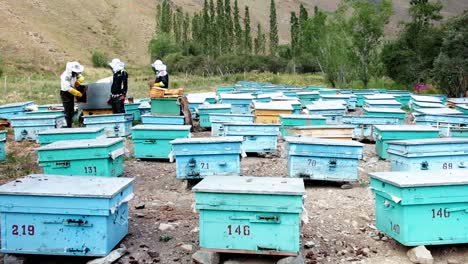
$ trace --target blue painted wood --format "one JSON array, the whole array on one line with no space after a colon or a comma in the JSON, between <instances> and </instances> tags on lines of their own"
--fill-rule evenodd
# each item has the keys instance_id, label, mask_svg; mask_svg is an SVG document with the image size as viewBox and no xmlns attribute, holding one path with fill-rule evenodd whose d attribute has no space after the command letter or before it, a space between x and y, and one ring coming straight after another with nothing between
<instances>
[{"instance_id":1,"label":"blue painted wood","mask_svg":"<svg viewBox=\"0 0 468 264\"><path fill-rule=\"evenodd\" d=\"M40 131L42 131L56 128L60 128L66 126L65 115L51 115L43 116L39 115L37 116L24 116L16 117L11 119L11 125L14 129L14 133L15 141L30 140L37 141L37 136Z\"/></svg>"},{"instance_id":2,"label":"blue painted wood","mask_svg":"<svg viewBox=\"0 0 468 264\"><path fill-rule=\"evenodd\" d=\"M231 104L231 113L236 114L250 114L250 106L254 98L251 94L231 94L225 93L220 95L222 105L223 104Z\"/></svg>"},{"instance_id":3,"label":"blue painted wood","mask_svg":"<svg viewBox=\"0 0 468 264\"><path fill-rule=\"evenodd\" d=\"M415 113L419 114L430 115L463 115L463 113L457 110L453 109L446 107L448 108L425 108L413 109Z\"/></svg>"},{"instance_id":4,"label":"blue painted wood","mask_svg":"<svg viewBox=\"0 0 468 264\"><path fill-rule=\"evenodd\" d=\"M439 134L442 136L449 137L453 135L452 130L466 127L468 124L468 115L448 115L426 114L415 114L415 120L416 124L421 125L429 125L438 128L440 132Z\"/></svg>"},{"instance_id":5,"label":"blue painted wood","mask_svg":"<svg viewBox=\"0 0 468 264\"><path fill-rule=\"evenodd\" d=\"M6 143L6 138L7 132L4 130L0 130L0 161L2 161L6 159L6 151L5 147Z\"/></svg>"},{"instance_id":6,"label":"blue painted wood","mask_svg":"<svg viewBox=\"0 0 468 264\"><path fill-rule=\"evenodd\" d=\"M141 103L134 103L132 104L126 104L124 105L125 111L125 113L134 115L133 116L133 120L136 121L141 121L141 117L139 108L140 104Z\"/></svg>"},{"instance_id":7,"label":"blue painted wood","mask_svg":"<svg viewBox=\"0 0 468 264\"><path fill-rule=\"evenodd\" d=\"M31 175L1 186L0 187L0 207L2 232L1 237L1 253L52 255L85 256L106 256L128 234L128 202L133 195L133 179L127 178L74 177L50 175Z\"/></svg>"},{"instance_id":8,"label":"blue painted wood","mask_svg":"<svg viewBox=\"0 0 468 264\"><path fill-rule=\"evenodd\" d=\"M98 139L59 141L38 148L37 151L39 166L42 167L45 174L53 174L75 176L96 176L117 177L123 175L124 140L120 138L100 138Z\"/></svg>"},{"instance_id":9,"label":"blue painted wood","mask_svg":"<svg viewBox=\"0 0 468 264\"><path fill-rule=\"evenodd\" d=\"M29 101L27 102L23 102L15 103L0 105L0 118L10 119L16 117L25 115L26 109L26 107L33 105L33 101Z\"/></svg>"},{"instance_id":10,"label":"blue painted wood","mask_svg":"<svg viewBox=\"0 0 468 264\"><path fill-rule=\"evenodd\" d=\"M300 251L300 241L301 225L300 216L303 206L304 185L301 179L289 179L269 177L217 177L208 177L203 180L192 189L195 193L196 208L199 212L200 231L199 236L201 248L212 249L220 251L239 250L257 254L273 254L297 255Z\"/></svg>"},{"instance_id":11,"label":"blue painted wood","mask_svg":"<svg viewBox=\"0 0 468 264\"><path fill-rule=\"evenodd\" d=\"M354 182L358 181L358 163L362 156L364 145L358 142L347 140L339 140L312 138L290 137L285 137L288 144L288 171L289 177L297 177L315 180L323 180L345 182Z\"/></svg>"},{"instance_id":12,"label":"blue painted wood","mask_svg":"<svg viewBox=\"0 0 468 264\"><path fill-rule=\"evenodd\" d=\"M367 116L379 116L394 117L398 117L402 119L405 119L406 117L406 112L400 109L392 108L363 108L364 110L364 115Z\"/></svg>"},{"instance_id":13,"label":"blue painted wood","mask_svg":"<svg viewBox=\"0 0 468 264\"><path fill-rule=\"evenodd\" d=\"M171 151L171 141L178 138L186 138L190 137L190 132L191 126L179 125L139 125L132 128L132 137L134 145L134 155L136 158L155 159L169 159L169 155Z\"/></svg>"},{"instance_id":14,"label":"blue painted wood","mask_svg":"<svg viewBox=\"0 0 468 264\"><path fill-rule=\"evenodd\" d=\"M179 179L199 179L208 176L221 175L236 176L240 176L240 156L242 153L242 137L219 137L217 138L199 138L177 139L171 141L172 147L172 154L176 160L176 177Z\"/></svg>"},{"instance_id":15,"label":"blue painted wood","mask_svg":"<svg viewBox=\"0 0 468 264\"><path fill-rule=\"evenodd\" d=\"M241 136L243 139L243 150L247 153L276 153L277 149L277 139L279 132L280 125L270 124L250 124L228 123L224 123L224 136Z\"/></svg>"},{"instance_id":16,"label":"blue painted wood","mask_svg":"<svg viewBox=\"0 0 468 264\"><path fill-rule=\"evenodd\" d=\"M401 125L404 123L404 119L398 117L374 116L358 116L344 115L342 121L343 124L352 125L354 126L353 134L353 138L360 139L364 139L375 140L373 136L374 132L373 125Z\"/></svg>"},{"instance_id":17,"label":"blue painted wood","mask_svg":"<svg viewBox=\"0 0 468 264\"><path fill-rule=\"evenodd\" d=\"M455 128L451 129L450 134L451 137L456 138L468 138L468 128L466 127L462 128Z\"/></svg>"},{"instance_id":18,"label":"blue painted wood","mask_svg":"<svg viewBox=\"0 0 468 264\"><path fill-rule=\"evenodd\" d=\"M184 125L185 121L183 116L170 116L154 115L148 114L150 115L142 115L142 122L143 124L154 125Z\"/></svg>"},{"instance_id":19,"label":"blue painted wood","mask_svg":"<svg viewBox=\"0 0 468 264\"><path fill-rule=\"evenodd\" d=\"M435 103L442 103L442 101L438 97L426 95L411 95L411 99L410 104L411 106L412 102L418 102Z\"/></svg>"},{"instance_id":20,"label":"blue painted wood","mask_svg":"<svg viewBox=\"0 0 468 264\"><path fill-rule=\"evenodd\" d=\"M94 139L105 136L104 128L59 128L57 129L51 129L38 132L37 137L37 142L42 145L49 144L58 141L69 140L90 139Z\"/></svg>"},{"instance_id":21,"label":"blue painted wood","mask_svg":"<svg viewBox=\"0 0 468 264\"><path fill-rule=\"evenodd\" d=\"M203 104L205 105L200 105L198 108L199 120L199 126L203 128L211 128L210 114L215 113L222 113L229 114L231 111L231 105L229 104Z\"/></svg>"},{"instance_id":22,"label":"blue painted wood","mask_svg":"<svg viewBox=\"0 0 468 264\"><path fill-rule=\"evenodd\" d=\"M93 128L104 128L106 132L106 137L125 137L131 134L131 131L133 119L133 114L109 114L107 115L98 115L84 116L83 124L87 127Z\"/></svg>"},{"instance_id":23,"label":"blue painted wood","mask_svg":"<svg viewBox=\"0 0 468 264\"><path fill-rule=\"evenodd\" d=\"M150 115L151 113L151 105L149 103L145 102L141 102L140 106L138 108L140 112L140 117L141 119L143 115Z\"/></svg>"},{"instance_id":24,"label":"blue painted wood","mask_svg":"<svg viewBox=\"0 0 468 264\"><path fill-rule=\"evenodd\" d=\"M396 108L398 109L402 107L402 104L396 100L365 100L365 106L369 108Z\"/></svg>"},{"instance_id":25,"label":"blue painted wood","mask_svg":"<svg viewBox=\"0 0 468 264\"><path fill-rule=\"evenodd\" d=\"M400 141L388 141L388 156L391 162L391 171L409 171L432 170L447 170L468 168L468 139L437 138L437 139L406 140Z\"/></svg>"},{"instance_id":26,"label":"blue painted wood","mask_svg":"<svg viewBox=\"0 0 468 264\"><path fill-rule=\"evenodd\" d=\"M63 110L47 110L43 111L29 111L25 112L25 115L28 116L37 116L35 115L41 116L58 115L64 115L64 114Z\"/></svg>"},{"instance_id":27,"label":"blue painted wood","mask_svg":"<svg viewBox=\"0 0 468 264\"><path fill-rule=\"evenodd\" d=\"M39 105L38 107L38 111L42 111L57 110L63 110L63 105L61 104L47 104L45 105Z\"/></svg>"},{"instance_id":28,"label":"blue painted wood","mask_svg":"<svg viewBox=\"0 0 468 264\"><path fill-rule=\"evenodd\" d=\"M223 136L224 134L224 128L223 124L226 123L236 123L253 124L255 117L254 115L227 114L211 113L210 112L209 116L211 124L211 135L214 136Z\"/></svg>"},{"instance_id":29,"label":"blue painted wood","mask_svg":"<svg viewBox=\"0 0 468 264\"><path fill-rule=\"evenodd\" d=\"M460 224L465 216L465 209L468 205L468 186L466 170L452 170L454 171L392 172L370 173L371 181L371 188L375 195L375 204L376 226L380 231L393 238L402 244L407 246L455 244L468 242L468 236L464 229L464 225Z\"/></svg>"}]
</instances>

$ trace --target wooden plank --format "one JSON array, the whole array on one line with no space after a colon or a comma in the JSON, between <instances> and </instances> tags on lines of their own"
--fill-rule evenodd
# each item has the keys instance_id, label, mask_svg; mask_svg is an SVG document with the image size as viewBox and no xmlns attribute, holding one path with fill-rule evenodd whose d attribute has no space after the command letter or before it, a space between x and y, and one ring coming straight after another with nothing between
<instances>
[{"instance_id":1,"label":"wooden plank","mask_svg":"<svg viewBox=\"0 0 468 264\"><path fill-rule=\"evenodd\" d=\"M263 255L282 256L298 256L298 254L294 252L271 252L267 251L263 252L259 251L239 250L216 249L215 249L201 248L201 250L211 252L221 253L244 254L250 254Z\"/></svg>"},{"instance_id":2,"label":"wooden plank","mask_svg":"<svg viewBox=\"0 0 468 264\"><path fill-rule=\"evenodd\" d=\"M91 110L87 109L89 110L83 110L83 116L97 115L112 114L114 114L113 113L112 109L101 109Z\"/></svg>"}]
</instances>

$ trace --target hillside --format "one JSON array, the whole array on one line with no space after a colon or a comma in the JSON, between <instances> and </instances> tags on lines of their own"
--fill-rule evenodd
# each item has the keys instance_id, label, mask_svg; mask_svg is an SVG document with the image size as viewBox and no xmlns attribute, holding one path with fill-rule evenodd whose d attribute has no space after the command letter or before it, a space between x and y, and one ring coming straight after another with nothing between
<instances>
[{"instance_id":1,"label":"hillside","mask_svg":"<svg viewBox=\"0 0 468 264\"><path fill-rule=\"evenodd\" d=\"M73 1L51 0L31 0L27 1L7 0L0 0L0 32L0 46L1 54L8 66L26 70L33 68L48 71L57 71L65 61L75 59L89 65L92 49L107 52L110 56L120 56L130 64L139 65L144 65L148 64L147 44L154 30L154 12L157 1L153 0L89 0ZM299 4L303 3L310 12L315 5L330 11L335 9L340 0L282 0L277 2L280 36L280 42L285 43L289 38L289 26L290 12L298 9ZM264 28L268 28L269 6L269 0L238 0L241 8L246 4L250 6L253 28L259 22ZM395 13L388 31L393 33L397 27L398 22L407 18L408 0L394 0ZM459 13L468 8L468 1L445 0L444 16L450 16ZM200 9L204 0L174 0L173 2L188 11L192 12Z\"/></svg>"}]
</instances>

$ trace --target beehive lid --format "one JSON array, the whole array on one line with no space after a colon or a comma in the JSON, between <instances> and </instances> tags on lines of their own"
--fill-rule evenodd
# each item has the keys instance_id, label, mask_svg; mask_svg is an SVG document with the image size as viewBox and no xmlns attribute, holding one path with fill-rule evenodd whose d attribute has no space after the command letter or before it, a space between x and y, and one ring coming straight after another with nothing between
<instances>
[{"instance_id":1,"label":"beehive lid","mask_svg":"<svg viewBox=\"0 0 468 264\"><path fill-rule=\"evenodd\" d=\"M430 108L443 108L447 107L443 104L439 103L423 102L422 102L417 101L413 102L413 104L423 107Z\"/></svg>"},{"instance_id":2,"label":"beehive lid","mask_svg":"<svg viewBox=\"0 0 468 264\"><path fill-rule=\"evenodd\" d=\"M33 104L33 102L32 101L28 101L26 102L22 102L12 103L8 104L0 105L0 109L1 108L16 107L23 106L31 104Z\"/></svg>"},{"instance_id":3,"label":"beehive lid","mask_svg":"<svg viewBox=\"0 0 468 264\"><path fill-rule=\"evenodd\" d=\"M325 94L320 96L321 98L332 99L348 99L354 95L351 94Z\"/></svg>"},{"instance_id":4,"label":"beehive lid","mask_svg":"<svg viewBox=\"0 0 468 264\"><path fill-rule=\"evenodd\" d=\"M132 128L132 130L185 130L190 130L192 126L188 125L137 125Z\"/></svg>"},{"instance_id":5,"label":"beehive lid","mask_svg":"<svg viewBox=\"0 0 468 264\"><path fill-rule=\"evenodd\" d=\"M304 144L325 145L332 145L347 146L362 147L365 145L363 144L355 141L349 140L326 139L319 138L301 137L285 137L285 140L290 143L300 144Z\"/></svg>"},{"instance_id":6,"label":"beehive lid","mask_svg":"<svg viewBox=\"0 0 468 264\"><path fill-rule=\"evenodd\" d=\"M124 189L131 184L135 180L132 178L113 178L103 177L75 176L73 177L67 176L34 174L16 180L0 186L0 195L20 195L74 197L85 197L110 198Z\"/></svg>"},{"instance_id":7,"label":"beehive lid","mask_svg":"<svg viewBox=\"0 0 468 264\"><path fill-rule=\"evenodd\" d=\"M367 107L369 108L364 108L365 111L368 112L388 113L406 113L406 112L400 109L396 108L377 108Z\"/></svg>"},{"instance_id":8,"label":"beehive lid","mask_svg":"<svg viewBox=\"0 0 468 264\"><path fill-rule=\"evenodd\" d=\"M309 110L343 110L343 112L346 108L343 104L337 103L335 104L316 104L306 105L306 108Z\"/></svg>"},{"instance_id":9,"label":"beehive lid","mask_svg":"<svg viewBox=\"0 0 468 264\"><path fill-rule=\"evenodd\" d=\"M429 131L438 131L440 130L436 128L431 126L419 125L375 125L374 127L379 130L382 131Z\"/></svg>"},{"instance_id":10,"label":"beehive lid","mask_svg":"<svg viewBox=\"0 0 468 264\"><path fill-rule=\"evenodd\" d=\"M23 116L11 118L11 120L33 120L50 119L55 119L66 116L64 115L29 115L27 116Z\"/></svg>"},{"instance_id":11,"label":"beehive lid","mask_svg":"<svg viewBox=\"0 0 468 264\"><path fill-rule=\"evenodd\" d=\"M123 138L102 138L98 139L91 139L75 140L71 140L57 141L53 143L37 148L38 151L43 150L49 150L72 149L82 148L97 147L107 147L113 145L117 143L123 142Z\"/></svg>"},{"instance_id":12,"label":"beehive lid","mask_svg":"<svg viewBox=\"0 0 468 264\"><path fill-rule=\"evenodd\" d=\"M430 115L460 115L464 114L460 111L454 109L446 108L428 108L426 109L416 109L415 111L419 112L420 113Z\"/></svg>"},{"instance_id":13,"label":"beehive lid","mask_svg":"<svg viewBox=\"0 0 468 264\"><path fill-rule=\"evenodd\" d=\"M465 98L450 98L446 101L453 103L454 104L468 104L468 97L463 97Z\"/></svg>"},{"instance_id":14,"label":"beehive lid","mask_svg":"<svg viewBox=\"0 0 468 264\"><path fill-rule=\"evenodd\" d=\"M254 108L257 110L290 110L292 111L293 109L290 103L286 102L281 102L267 103L263 103L258 102L254 103Z\"/></svg>"},{"instance_id":15,"label":"beehive lid","mask_svg":"<svg viewBox=\"0 0 468 264\"><path fill-rule=\"evenodd\" d=\"M468 144L468 138L464 139L465 138L433 138L429 139L424 139L404 140L389 141L388 144L403 145L421 145L440 144L456 144L458 143L463 144Z\"/></svg>"},{"instance_id":16,"label":"beehive lid","mask_svg":"<svg viewBox=\"0 0 468 264\"><path fill-rule=\"evenodd\" d=\"M468 110L468 105L464 105L460 104L462 105L457 105L457 107L463 109Z\"/></svg>"},{"instance_id":17,"label":"beehive lid","mask_svg":"<svg viewBox=\"0 0 468 264\"><path fill-rule=\"evenodd\" d=\"M199 110L204 109L222 109L231 108L231 104L203 104L198 107Z\"/></svg>"},{"instance_id":18,"label":"beehive lid","mask_svg":"<svg viewBox=\"0 0 468 264\"><path fill-rule=\"evenodd\" d=\"M147 117L152 118L150 117L158 118L162 118L179 119L184 119L184 116L177 116L163 115L159 115L147 114L143 114L145 115L141 115L141 117Z\"/></svg>"},{"instance_id":19,"label":"beehive lid","mask_svg":"<svg viewBox=\"0 0 468 264\"><path fill-rule=\"evenodd\" d=\"M258 123L251 123L241 122L238 122L234 123L226 123L226 126L241 126L258 127L279 127L282 125L278 124L274 124Z\"/></svg>"},{"instance_id":20,"label":"beehive lid","mask_svg":"<svg viewBox=\"0 0 468 264\"><path fill-rule=\"evenodd\" d=\"M438 97L430 96L429 96L411 95L411 98L415 101L424 102L441 103L441 101Z\"/></svg>"},{"instance_id":21,"label":"beehive lid","mask_svg":"<svg viewBox=\"0 0 468 264\"><path fill-rule=\"evenodd\" d=\"M400 105L402 104L395 100L366 100L365 102L368 104L381 104L386 105L384 104L389 105Z\"/></svg>"},{"instance_id":22,"label":"beehive lid","mask_svg":"<svg viewBox=\"0 0 468 264\"><path fill-rule=\"evenodd\" d=\"M254 99L254 97L250 94L236 94L224 93L220 95L221 99L245 99L249 100L250 99Z\"/></svg>"},{"instance_id":23,"label":"beehive lid","mask_svg":"<svg viewBox=\"0 0 468 264\"><path fill-rule=\"evenodd\" d=\"M327 118L321 115L310 115L292 114L280 114L279 116L282 118L299 119L325 119Z\"/></svg>"},{"instance_id":24,"label":"beehive lid","mask_svg":"<svg viewBox=\"0 0 468 264\"><path fill-rule=\"evenodd\" d=\"M209 176L204 179L191 190L197 192L222 193L258 194L279 195L303 195L305 191L303 180L298 178L259 177L244 176L240 177L224 176Z\"/></svg>"},{"instance_id":25,"label":"beehive lid","mask_svg":"<svg viewBox=\"0 0 468 264\"><path fill-rule=\"evenodd\" d=\"M235 136L230 136L228 137L220 137L200 138L179 138L171 141L170 143L173 144L178 144L197 143L226 143L237 142L241 142L243 141L243 137Z\"/></svg>"},{"instance_id":26,"label":"beehive lid","mask_svg":"<svg viewBox=\"0 0 468 264\"><path fill-rule=\"evenodd\" d=\"M321 125L317 126L296 126L292 128L299 129L314 129L318 130L327 129L354 129L354 126L350 125Z\"/></svg>"},{"instance_id":27,"label":"beehive lid","mask_svg":"<svg viewBox=\"0 0 468 264\"><path fill-rule=\"evenodd\" d=\"M254 115L246 114L236 114L220 113L209 113L210 118L211 116L215 116L232 117L254 117Z\"/></svg>"},{"instance_id":28,"label":"beehive lid","mask_svg":"<svg viewBox=\"0 0 468 264\"><path fill-rule=\"evenodd\" d=\"M99 118L104 117L121 116L125 116L125 117L129 116L133 116L133 114L127 113L121 113L117 114L106 114L92 115L84 116L85 119ZM165 98L156 98L159 99L167 99Z\"/></svg>"},{"instance_id":29,"label":"beehive lid","mask_svg":"<svg viewBox=\"0 0 468 264\"><path fill-rule=\"evenodd\" d=\"M394 99L395 97L396 96L389 94L373 94L371 95L364 95L364 98L370 100L377 100Z\"/></svg>"},{"instance_id":30,"label":"beehive lid","mask_svg":"<svg viewBox=\"0 0 468 264\"><path fill-rule=\"evenodd\" d=\"M428 170L430 171L421 171L393 172L381 172L369 173L370 177L399 187L424 187L437 186L460 185L468 185L468 179L466 170L454 170L434 171Z\"/></svg>"},{"instance_id":31,"label":"beehive lid","mask_svg":"<svg viewBox=\"0 0 468 264\"><path fill-rule=\"evenodd\" d=\"M84 133L96 133L104 130L104 128L98 127L89 127L91 128L85 127L82 127L78 128L62 128L52 129L40 131L37 133L38 135L51 134L65 134Z\"/></svg>"},{"instance_id":32,"label":"beehive lid","mask_svg":"<svg viewBox=\"0 0 468 264\"><path fill-rule=\"evenodd\" d=\"M319 95L319 92L317 91L313 91L309 92L297 92L297 95Z\"/></svg>"}]
</instances>

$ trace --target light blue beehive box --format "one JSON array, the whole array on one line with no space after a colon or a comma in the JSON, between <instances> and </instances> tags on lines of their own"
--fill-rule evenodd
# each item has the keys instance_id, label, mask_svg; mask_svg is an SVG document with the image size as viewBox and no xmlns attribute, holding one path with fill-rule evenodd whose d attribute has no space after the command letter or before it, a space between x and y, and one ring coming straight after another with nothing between
<instances>
[{"instance_id":1,"label":"light blue beehive box","mask_svg":"<svg viewBox=\"0 0 468 264\"><path fill-rule=\"evenodd\" d=\"M292 131L293 127L300 126L326 125L326 117L319 115L308 115L294 114L290 115L286 114L280 114L281 129L281 134L283 137L288 136L293 136L294 132Z\"/></svg>"},{"instance_id":2,"label":"light blue beehive box","mask_svg":"<svg viewBox=\"0 0 468 264\"><path fill-rule=\"evenodd\" d=\"M31 111L25 112L25 115L28 116L46 116L55 115L57 116L64 115L64 111L62 110L46 110L44 111Z\"/></svg>"},{"instance_id":3,"label":"light blue beehive box","mask_svg":"<svg viewBox=\"0 0 468 264\"><path fill-rule=\"evenodd\" d=\"M464 114L460 111L446 107L447 108L424 108L414 109L414 112L417 114L432 115L462 115Z\"/></svg>"},{"instance_id":4,"label":"light blue beehive box","mask_svg":"<svg viewBox=\"0 0 468 264\"><path fill-rule=\"evenodd\" d=\"M420 95L411 95L411 99L409 103L409 105L412 109L413 108L413 104L414 102L429 103L435 103L442 104L442 102L440 99L440 98L434 96Z\"/></svg>"},{"instance_id":5,"label":"light blue beehive box","mask_svg":"<svg viewBox=\"0 0 468 264\"><path fill-rule=\"evenodd\" d=\"M26 107L33 105L33 101L29 101L27 102L23 102L15 103L0 105L0 118L10 119L16 117L25 115L26 109Z\"/></svg>"},{"instance_id":6,"label":"light blue beehive box","mask_svg":"<svg viewBox=\"0 0 468 264\"><path fill-rule=\"evenodd\" d=\"M231 104L231 113L236 114L249 114L251 113L250 109L250 105L251 105L254 98L251 94L231 94L225 93L220 95L222 105L223 104Z\"/></svg>"},{"instance_id":7,"label":"light blue beehive box","mask_svg":"<svg viewBox=\"0 0 468 264\"><path fill-rule=\"evenodd\" d=\"M423 109L432 108L446 108L447 106L443 104L439 103L422 102L416 101L414 102L412 102L412 109L418 109L425 108Z\"/></svg>"},{"instance_id":8,"label":"light blue beehive box","mask_svg":"<svg viewBox=\"0 0 468 264\"><path fill-rule=\"evenodd\" d=\"M468 139L442 138L438 138L434 139L407 140L399 141L389 141L387 150L391 165L391 171L409 171L432 170L447 170L468 168Z\"/></svg>"},{"instance_id":9,"label":"light blue beehive box","mask_svg":"<svg viewBox=\"0 0 468 264\"><path fill-rule=\"evenodd\" d=\"M367 100L393 100L395 99L395 95L389 94L373 93L375 94L366 95L362 96L364 97L364 103Z\"/></svg>"},{"instance_id":10,"label":"light blue beehive box","mask_svg":"<svg viewBox=\"0 0 468 264\"><path fill-rule=\"evenodd\" d=\"M222 126L224 126L224 136L239 136L243 138L243 150L247 153L276 153L277 149L277 137L278 139L280 125L270 124L260 124L256 123L252 124L226 123Z\"/></svg>"},{"instance_id":11,"label":"light blue beehive box","mask_svg":"<svg viewBox=\"0 0 468 264\"><path fill-rule=\"evenodd\" d=\"M146 114L148 115L143 115L141 116L142 120L142 123L146 125L184 125L185 120L183 116L168 116L156 115Z\"/></svg>"},{"instance_id":12,"label":"light blue beehive box","mask_svg":"<svg viewBox=\"0 0 468 264\"><path fill-rule=\"evenodd\" d=\"M231 113L231 105L229 104L203 104L205 105L200 105L198 108L199 120L199 126L203 128L211 128L210 114L220 113L223 114L227 114Z\"/></svg>"},{"instance_id":13,"label":"light blue beehive box","mask_svg":"<svg viewBox=\"0 0 468 264\"><path fill-rule=\"evenodd\" d=\"M367 95L373 95L374 93L370 91L366 90L354 90L352 91L356 98L356 105L357 107L361 107L364 106L364 100L365 100L364 96Z\"/></svg>"},{"instance_id":14,"label":"light blue beehive box","mask_svg":"<svg viewBox=\"0 0 468 264\"><path fill-rule=\"evenodd\" d=\"M451 129L450 134L451 137L456 138L468 138L468 127L465 127L461 128L455 128Z\"/></svg>"},{"instance_id":15,"label":"light blue beehive box","mask_svg":"<svg viewBox=\"0 0 468 264\"><path fill-rule=\"evenodd\" d=\"M304 107L309 104L313 103L315 101L319 100L320 96L319 92L318 91L314 91L306 92L308 91L304 91L302 92L298 92L297 95L302 105L302 107Z\"/></svg>"},{"instance_id":16,"label":"light blue beehive box","mask_svg":"<svg viewBox=\"0 0 468 264\"><path fill-rule=\"evenodd\" d=\"M462 243L468 243L468 236L465 230L465 210L468 205L468 184L466 170L451 170L453 171L395 172L370 173L371 181L371 188L375 195L375 204L376 226L379 230L406 246L433 245L440 245Z\"/></svg>"},{"instance_id":17,"label":"light blue beehive box","mask_svg":"<svg viewBox=\"0 0 468 264\"><path fill-rule=\"evenodd\" d=\"M255 115L230 114L226 114L210 113L209 116L211 124L211 135L214 136L223 136L224 134L224 123L234 123L253 124L255 119Z\"/></svg>"},{"instance_id":18,"label":"light blue beehive box","mask_svg":"<svg viewBox=\"0 0 468 264\"><path fill-rule=\"evenodd\" d=\"M364 116L377 116L392 117L396 117L400 118L404 120L406 117L406 112L403 110L395 108L366 108L368 107L362 109L364 109Z\"/></svg>"},{"instance_id":19,"label":"light blue beehive box","mask_svg":"<svg viewBox=\"0 0 468 264\"><path fill-rule=\"evenodd\" d=\"M141 102L141 103L138 108L138 109L140 113L140 117L141 119L143 115L150 115L151 113L151 107L149 103L145 102Z\"/></svg>"},{"instance_id":20,"label":"light blue beehive box","mask_svg":"<svg viewBox=\"0 0 468 264\"><path fill-rule=\"evenodd\" d=\"M132 128L132 137L134 145L134 154L135 158L144 159L169 159L169 155L171 151L171 141L178 138L186 138L190 137L190 132L191 126L187 125L138 125Z\"/></svg>"},{"instance_id":21,"label":"light blue beehive box","mask_svg":"<svg viewBox=\"0 0 468 264\"><path fill-rule=\"evenodd\" d=\"M328 101L324 103L323 101L317 101L310 105L305 106L311 115L321 115L327 118L327 124L337 125L342 124L342 117L346 111L346 102L343 100L344 104L337 102L341 101Z\"/></svg>"},{"instance_id":22,"label":"light blue beehive box","mask_svg":"<svg viewBox=\"0 0 468 264\"><path fill-rule=\"evenodd\" d=\"M400 109L402 106L402 104L396 100L365 100L365 106L369 108L393 108Z\"/></svg>"},{"instance_id":23,"label":"light blue beehive box","mask_svg":"<svg viewBox=\"0 0 468 264\"><path fill-rule=\"evenodd\" d=\"M334 94L328 95L330 94L323 94L325 95L321 95L320 97L322 101L330 101L343 100L346 102L346 106L348 110L354 111L356 108L357 98L355 95L351 94Z\"/></svg>"},{"instance_id":24,"label":"light blue beehive box","mask_svg":"<svg viewBox=\"0 0 468 264\"><path fill-rule=\"evenodd\" d=\"M38 116L23 116L15 117L11 119L11 125L14 129L14 133L15 141L30 140L37 141L37 134L41 131L57 128L60 128L66 126L65 115L52 115L44 116L40 115Z\"/></svg>"},{"instance_id":25,"label":"light blue beehive box","mask_svg":"<svg viewBox=\"0 0 468 264\"><path fill-rule=\"evenodd\" d=\"M53 110L51 111L58 110L63 110L63 104L48 104L44 105L40 105L37 107L38 111L49 111Z\"/></svg>"},{"instance_id":26,"label":"light blue beehive box","mask_svg":"<svg viewBox=\"0 0 468 264\"><path fill-rule=\"evenodd\" d=\"M298 177L306 179L345 182L354 182L358 181L358 165L359 159L362 159L363 147L364 145L358 142L347 140L324 139L314 138L286 137L288 144L288 171L289 177Z\"/></svg>"},{"instance_id":27,"label":"light blue beehive box","mask_svg":"<svg viewBox=\"0 0 468 264\"><path fill-rule=\"evenodd\" d=\"M466 127L468 123L468 115L449 115L427 114L415 114L415 120L416 124L425 125L430 125L439 129L441 136L449 137L453 136L453 131L460 128Z\"/></svg>"},{"instance_id":28,"label":"light blue beehive box","mask_svg":"<svg viewBox=\"0 0 468 264\"><path fill-rule=\"evenodd\" d=\"M430 126L418 125L375 125L374 129L375 134L374 137L376 141L375 148L378 156L382 159L387 159L387 154L388 142L394 140L426 139L431 138L439 138L439 129Z\"/></svg>"},{"instance_id":29,"label":"light blue beehive box","mask_svg":"<svg viewBox=\"0 0 468 264\"><path fill-rule=\"evenodd\" d=\"M301 214L303 210L303 197L305 193L304 184L301 179L269 177L222 177L217 176L206 178L194 187L196 208L199 212L199 232L200 248L230 253L239 252L246 253L276 255L298 255L301 249Z\"/></svg>"},{"instance_id":30,"label":"light blue beehive box","mask_svg":"<svg viewBox=\"0 0 468 264\"><path fill-rule=\"evenodd\" d=\"M105 133L104 128L94 127L92 128L65 128L51 129L38 132L37 137L37 142L42 145L50 144L57 141L68 140L92 139L94 139L101 137L105 137Z\"/></svg>"},{"instance_id":31,"label":"light blue beehive box","mask_svg":"<svg viewBox=\"0 0 468 264\"><path fill-rule=\"evenodd\" d=\"M0 130L0 161L2 161L6 159L6 150L5 146L6 144L6 140L7 132L4 130Z\"/></svg>"},{"instance_id":32,"label":"light blue beehive box","mask_svg":"<svg viewBox=\"0 0 468 264\"><path fill-rule=\"evenodd\" d=\"M98 139L74 140L62 141L58 141L38 148L37 151L39 166L43 168L43 174L53 174L75 176L94 176L117 177L123 175L124 140L120 138L100 138Z\"/></svg>"},{"instance_id":33,"label":"light blue beehive box","mask_svg":"<svg viewBox=\"0 0 468 264\"><path fill-rule=\"evenodd\" d=\"M175 158L176 162L176 178L181 179L200 179L209 176L217 175L240 176L240 155L243 154L242 147L242 137L220 137L216 138L198 138L176 139L171 141L172 147L172 154Z\"/></svg>"},{"instance_id":34,"label":"light blue beehive box","mask_svg":"<svg viewBox=\"0 0 468 264\"><path fill-rule=\"evenodd\" d=\"M1 237L2 244L1 253L52 255L85 256L106 256L128 234L128 201L133 197L133 179L127 178L75 177L49 175L31 175L4 185L0 186L0 201L1 223L3 230Z\"/></svg>"},{"instance_id":35,"label":"light blue beehive box","mask_svg":"<svg viewBox=\"0 0 468 264\"><path fill-rule=\"evenodd\" d=\"M374 125L401 125L404 123L403 119L398 117L374 116L357 116L345 115L342 120L343 124L350 125L354 125L353 134L353 138L358 139L362 139L375 140L373 136L373 131Z\"/></svg>"},{"instance_id":36,"label":"light blue beehive box","mask_svg":"<svg viewBox=\"0 0 468 264\"><path fill-rule=\"evenodd\" d=\"M87 127L93 127L104 128L106 133L106 137L125 137L131 134L131 131L133 119L133 114L108 114L106 115L98 115L84 116L83 124Z\"/></svg>"},{"instance_id":37,"label":"light blue beehive box","mask_svg":"<svg viewBox=\"0 0 468 264\"><path fill-rule=\"evenodd\" d=\"M464 114L462 115L468 115L468 105L464 105L460 104L461 105L457 105L455 106L456 110L460 111Z\"/></svg>"},{"instance_id":38,"label":"light blue beehive box","mask_svg":"<svg viewBox=\"0 0 468 264\"><path fill-rule=\"evenodd\" d=\"M133 116L133 120L136 121L141 121L140 108L139 110L140 103L134 103L130 104L126 104L124 105L125 111L125 113L134 115ZM151 112L151 108L150 106L150 110Z\"/></svg>"}]
</instances>

